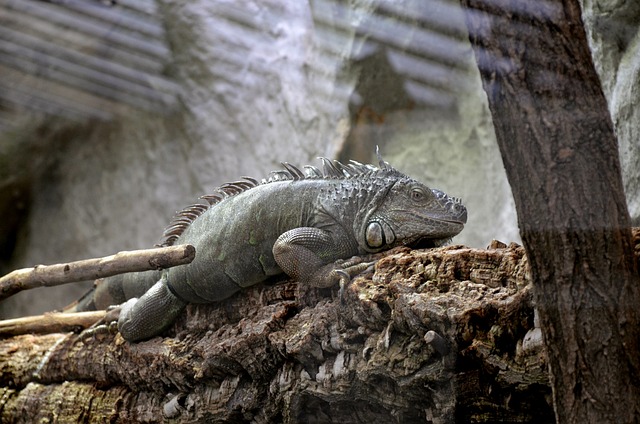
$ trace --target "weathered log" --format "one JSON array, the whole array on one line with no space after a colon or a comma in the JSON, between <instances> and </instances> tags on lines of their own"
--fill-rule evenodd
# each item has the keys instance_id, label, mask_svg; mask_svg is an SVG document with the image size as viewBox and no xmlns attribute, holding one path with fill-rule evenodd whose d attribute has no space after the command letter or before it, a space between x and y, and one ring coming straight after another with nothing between
<instances>
[{"instance_id":1,"label":"weathered log","mask_svg":"<svg viewBox=\"0 0 640 424\"><path fill-rule=\"evenodd\" d=\"M454 246L424 251L395 250L377 262L375 274L357 277L346 289L341 303L336 288L320 290L303 288L292 282L249 289L220 304L192 306L165 336L135 344L125 342L118 334L100 334L93 337L75 333L19 336L0 340L0 423L44 421L54 422L358 422L554 422L546 359L531 297L527 260L521 247L493 242L490 249L482 250ZM640 258L640 230L634 230L635 256Z\"/></svg>"},{"instance_id":2,"label":"weathered log","mask_svg":"<svg viewBox=\"0 0 640 424\"><path fill-rule=\"evenodd\" d=\"M378 261L374 274L359 276L347 286L341 302L336 289L310 289L288 282L245 290L227 301L212 305L192 305L167 334L145 342L129 344L117 334L87 335L71 333L17 336L0 341L0 421L4 423L41 421L62 422L249 422L455 422L552 422L554 418L550 398L546 359L535 325L527 262L521 246L498 247L484 250L453 246L429 250L396 249Z\"/></svg>"}]
</instances>

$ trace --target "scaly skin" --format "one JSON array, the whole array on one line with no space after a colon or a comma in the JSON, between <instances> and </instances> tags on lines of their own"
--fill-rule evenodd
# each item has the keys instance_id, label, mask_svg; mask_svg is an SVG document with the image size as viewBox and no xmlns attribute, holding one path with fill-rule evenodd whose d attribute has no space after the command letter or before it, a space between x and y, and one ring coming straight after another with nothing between
<instances>
[{"instance_id":1,"label":"scaly skin","mask_svg":"<svg viewBox=\"0 0 640 424\"><path fill-rule=\"evenodd\" d=\"M211 205L195 205L178 214L172 225L165 232L166 244L192 244L196 249L196 257L192 263L162 271L112 277L103 283L92 297L81 303L81 309L124 301L130 284L147 290L139 299L133 298L123 304L117 327L126 340L135 341L153 337L171 325L187 303L208 303L224 300L241 289L258 283L283 272L302 283L326 287L362 270L361 266L351 264L344 268L336 264L336 260L387 250L399 245L441 245L460 232L466 222L466 209L459 201L437 190L433 190L394 169L380 158L380 168L352 162L348 165L323 159L323 172L314 167L305 167L305 173L286 163L286 171L273 172L270 179L259 184L252 179L222 186L217 195L203 196Z\"/></svg>"}]
</instances>

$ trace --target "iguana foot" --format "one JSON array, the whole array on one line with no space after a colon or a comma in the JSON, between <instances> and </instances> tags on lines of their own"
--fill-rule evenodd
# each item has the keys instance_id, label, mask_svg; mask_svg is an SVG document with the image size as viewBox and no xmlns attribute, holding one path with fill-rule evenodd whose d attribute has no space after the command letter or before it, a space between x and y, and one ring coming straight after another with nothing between
<instances>
[{"instance_id":1,"label":"iguana foot","mask_svg":"<svg viewBox=\"0 0 640 424\"><path fill-rule=\"evenodd\" d=\"M91 326L84 330L80 335L81 341L84 341L90 338L94 340L107 335L115 334L118 332L117 323L121 310L121 305L113 305L107 308L105 316Z\"/></svg>"},{"instance_id":2,"label":"iguana foot","mask_svg":"<svg viewBox=\"0 0 640 424\"><path fill-rule=\"evenodd\" d=\"M335 280L339 280L339 298L341 303L344 303L344 295L346 288L351 281L351 279L357 275L366 271L373 271L374 264L378 261L371 261L363 262L364 258L355 256L345 261L340 261L336 262L337 267L332 272L330 278L335 281Z\"/></svg>"}]
</instances>

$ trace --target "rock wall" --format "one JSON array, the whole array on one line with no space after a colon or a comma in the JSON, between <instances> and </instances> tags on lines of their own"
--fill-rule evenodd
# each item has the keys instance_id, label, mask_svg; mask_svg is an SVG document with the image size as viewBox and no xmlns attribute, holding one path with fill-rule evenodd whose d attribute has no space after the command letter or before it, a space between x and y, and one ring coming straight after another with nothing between
<instances>
[{"instance_id":1,"label":"rock wall","mask_svg":"<svg viewBox=\"0 0 640 424\"><path fill-rule=\"evenodd\" d=\"M454 242L482 248L495 238L508 242L519 240L513 200L497 148L484 92L466 36L462 12L456 1L342 2L220 1L160 1L174 60L167 72L182 88L180 107L162 116L137 111L118 121L71 124L25 115L19 130L3 134L0 141L0 240L0 272L41 263L52 263L110 254L120 250L148 247L156 243L173 213L218 185L245 175L260 177L283 161L299 164L314 163L317 155L372 161L376 144L392 165L434 187L463 198L469 210L469 224ZM638 7L630 2L584 1L585 19L618 134L629 207L637 225L640 218L640 172L637 137ZM0 306L0 317L27 315L61 307L86 290L86 285L56 300L62 289L20 295Z\"/></svg>"},{"instance_id":2,"label":"rock wall","mask_svg":"<svg viewBox=\"0 0 640 424\"><path fill-rule=\"evenodd\" d=\"M29 127L11 134L13 146L35 146L23 152L35 156L33 165L25 158L18 158L20 149L0 149L0 155L29 165L5 177L6 182L19 177L25 182L18 187L31 201L20 211L9 198L7 216L24 216L13 253L3 268L9 270L41 263L54 263L110 254L120 250L150 247L157 242L173 214L222 183L238 179L244 175L263 177L269 171L280 167L280 162L311 163L319 156L335 157L348 124L347 100L336 89L330 98L314 95L337 85L337 70L326 69L321 76L306 71L306 65L319 55L314 42L309 8L297 2L236 2L166 2L163 8L175 62L169 71L183 88L181 109L162 116L133 112L125 119L114 122L95 122L80 126L45 123L35 131ZM56 301L55 296L64 290L36 291L19 295L2 304L0 316L20 316L62 307L87 290L86 285ZM271 28L276 14L280 18L275 28Z\"/></svg>"},{"instance_id":3,"label":"rock wall","mask_svg":"<svg viewBox=\"0 0 640 424\"><path fill-rule=\"evenodd\" d=\"M640 107L639 101L640 92L640 3L614 0L582 0L583 16L593 55L594 63L602 81L604 93L609 103L609 107L618 139L623 178L629 211L635 226L640 225Z\"/></svg>"}]
</instances>

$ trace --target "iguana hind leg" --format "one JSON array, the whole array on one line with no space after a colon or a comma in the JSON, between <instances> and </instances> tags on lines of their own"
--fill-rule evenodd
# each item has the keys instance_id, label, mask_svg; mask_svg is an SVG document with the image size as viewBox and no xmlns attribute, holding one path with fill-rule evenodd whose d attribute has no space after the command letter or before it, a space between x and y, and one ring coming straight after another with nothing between
<instances>
[{"instance_id":1,"label":"iguana hind leg","mask_svg":"<svg viewBox=\"0 0 640 424\"><path fill-rule=\"evenodd\" d=\"M139 299L133 298L121 305L120 315L118 319L118 330L125 339L129 341L135 341L144 340L157 335L170 326L185 307L188 304L174 295L167 285L166 281L163 277L141 297Z\"/></svg>"}]
</instances>

